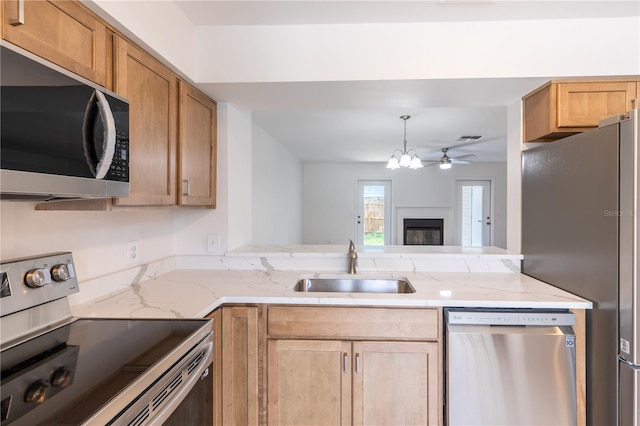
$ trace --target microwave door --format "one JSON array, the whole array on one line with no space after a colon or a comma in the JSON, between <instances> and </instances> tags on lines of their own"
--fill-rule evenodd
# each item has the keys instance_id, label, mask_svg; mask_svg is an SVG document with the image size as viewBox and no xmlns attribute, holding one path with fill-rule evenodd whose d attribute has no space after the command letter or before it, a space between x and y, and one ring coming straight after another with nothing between
<instances>
[{"instance_id":1,"label":"microwave door","mask_svg":"<svg viewBox=\"0 0 640 426\"><path fill-rule=\"evenodd\" d=\"M99 91L95 89L87 104L83 125L83 145L87 164L94 175L96 179L104 179L110 169L115 151L116 141L116 128L113 114L105 95Z\"/></svg>"}]
</instances>

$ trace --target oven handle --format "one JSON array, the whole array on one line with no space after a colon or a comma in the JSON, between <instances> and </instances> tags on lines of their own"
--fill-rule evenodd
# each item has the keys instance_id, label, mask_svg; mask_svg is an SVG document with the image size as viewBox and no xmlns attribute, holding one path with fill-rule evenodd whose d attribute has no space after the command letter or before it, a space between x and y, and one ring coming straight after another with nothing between
<instances>
[{"instance_id":1,"label":"oven handle","mask_svg":"<svg viewBox=\"0 0 640 426\"><path fill-rule=\"evenodd\" d=\"M205 345L205 354L201 363L197 370L193 372L183 386L173 394L172 398L159 410L153 412L153 416L148 419L148 424L161 424L166 421L188 395L199 380L209 374L213 374L213 372L207 372L208 369L213 360L212 354L213 352L213 343L210 339L207 343L203 342ZM202 344L194 351L196 352L202 348Z\"/></svg>"}]
</instances>

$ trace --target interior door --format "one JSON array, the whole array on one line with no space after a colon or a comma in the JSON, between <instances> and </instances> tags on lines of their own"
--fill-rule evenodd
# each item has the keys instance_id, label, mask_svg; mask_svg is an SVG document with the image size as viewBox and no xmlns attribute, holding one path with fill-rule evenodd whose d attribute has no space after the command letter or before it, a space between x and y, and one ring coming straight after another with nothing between
<instances>
[{"instance_id":1,"label":"interior door","mask_svg":"<svg viewBox=\"0 0 640 426\"><path fill-rule=\"evenodd\" d=\"M489 246L493 245L492 236L491 197L491 180L458 180L456 184L456 245L476 247Z\"/></svg>"},{"instance_id":2,"label":"interior door","mask_svg":"<svg viewBox=\"0 0 640 426\"><path fill-rule=\"evenodd\" d=\"M391 245L391 181L382 181L360 180L357 183L356 233L356 244L361 245Z\"/></svg>"}]
</instances>

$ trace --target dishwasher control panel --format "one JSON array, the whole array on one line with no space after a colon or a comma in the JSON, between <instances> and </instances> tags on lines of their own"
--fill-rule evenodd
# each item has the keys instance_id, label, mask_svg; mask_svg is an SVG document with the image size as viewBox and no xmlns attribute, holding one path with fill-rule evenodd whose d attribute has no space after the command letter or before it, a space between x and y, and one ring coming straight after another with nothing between
<instances>
[{"instance_id":1,"label":"dishwasher control panel","mask_svg":"<svg viewBox=\"0 0 640 426\"><path fill-rule=\"evenodd\" d=\"M535 311L531 312L525 311L484 311L462 310L447 310L447 324L453 324L476 325L502 325L525 326L575 326L575 315L570 312L543 312Z\"/></svg>"}]
</instances>

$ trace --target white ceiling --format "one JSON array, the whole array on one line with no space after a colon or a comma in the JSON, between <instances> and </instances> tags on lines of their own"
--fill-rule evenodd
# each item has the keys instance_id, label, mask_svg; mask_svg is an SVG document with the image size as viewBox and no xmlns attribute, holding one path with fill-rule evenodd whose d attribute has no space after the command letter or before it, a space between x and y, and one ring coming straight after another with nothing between
<instances>
[{"instance_id":1,"label":"white ceiling","mask_svg":"<svg viewBox=\"0 0 640 426\"><path fill-rule=\"evenodd\" d=\"M252 110L254 122L304 161L386 161L394 149L402 147L403 123L399 117L405 113L413 117L407 121L407 147L415 149L424 160L437 160L443 147L455 147L450 156L476 154L472 161L506 161L507 107L554 76L541 78L320 82L205 84L198 85L219 102L228 102L240 108ZM498 1L468 0L414 1L209 1L178 1L177 5L195 25L300 25L362 23L384 23L550 19L615 17L640 15L640 1ZM472 144L456 142L462 135L483 135L481 140Z\"/></svg>"}]
</instances>

